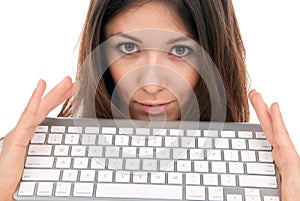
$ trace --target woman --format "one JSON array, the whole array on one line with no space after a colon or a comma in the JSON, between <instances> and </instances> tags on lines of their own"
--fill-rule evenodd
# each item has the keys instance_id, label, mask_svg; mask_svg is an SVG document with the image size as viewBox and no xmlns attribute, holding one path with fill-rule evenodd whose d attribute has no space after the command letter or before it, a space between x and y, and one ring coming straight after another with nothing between
<instances>
[{"instance_id":1,"label":"woman","mask_svg":"<svg viewBox=\"0 0 300 201\"><path fill-rule=\"evenodd\" d=\"M26 147L34 132L35 127L44 119L51 110L67 99L59 116L68 116L110 118L120 117L140 119L181 120L189 119L207 121L228 121L247 122L249 118L249 111L247 99L247 85L244 49L231 1L159 0L152 1L146 0L137 1L133 0L123 1L96 0L91 1L83 31L80 49L77 78L80 84L72 83L71 79L67 77L46 95L42 97L46 86L43 80L39 82L17 125L5 138L2 152L0 156L0 200L11 200L22 174ZM300 160L284 126L277 102L270 107L266 106L259 92L252 90L249 94L249 98L256 112L267 138L273 146L273 156L282 177L282 200L296 200L296 191L300 186ZM191 110L197 110L196 114L189 116ZM200 53L201 62L195 60ZM71 98L75 90L76 95Z\"/></svg>"}]
</instances>

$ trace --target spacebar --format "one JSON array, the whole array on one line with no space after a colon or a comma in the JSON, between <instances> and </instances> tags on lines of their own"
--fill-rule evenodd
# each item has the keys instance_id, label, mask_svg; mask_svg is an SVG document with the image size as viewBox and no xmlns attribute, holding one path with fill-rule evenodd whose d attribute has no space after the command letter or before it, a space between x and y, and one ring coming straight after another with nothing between
<instances>
[{"instance_id":1,"label":"spacebar","mask_svg":"<svg viewBox=\"0 0 300 201\"><path fill-rule=\"evenodd\" d=\"M137 184L117 184L97 183L96 197L115 198L133 198L156 199L177 199L182 200L182 186L166 185L159 185Z\"/></svg>"}]
</instances>

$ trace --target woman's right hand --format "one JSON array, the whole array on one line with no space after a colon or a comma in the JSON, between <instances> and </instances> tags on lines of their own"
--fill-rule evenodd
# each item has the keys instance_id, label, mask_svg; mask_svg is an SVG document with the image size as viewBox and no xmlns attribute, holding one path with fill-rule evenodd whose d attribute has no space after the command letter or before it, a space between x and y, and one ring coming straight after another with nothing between
<instances>
[{"instance_id":1,"label":"woman's right hand","mask_svg":"<svg viewBox=\"0 0 300 201\"><path fill-rule=\"evenodd\" d=\"M44 97L43 96L46 86L46 81L40 80L27 105L18 122L15 128L12 130L5 136L2 151L0 155L0 200L14 200L13 195L18 185L21 178L24 165L27 145L35 132L35 128L47 117L48 113L67 99L72 96L75 89L75 85L72 81L70 77L66 77Z\"/></svg>"}]
</instances>

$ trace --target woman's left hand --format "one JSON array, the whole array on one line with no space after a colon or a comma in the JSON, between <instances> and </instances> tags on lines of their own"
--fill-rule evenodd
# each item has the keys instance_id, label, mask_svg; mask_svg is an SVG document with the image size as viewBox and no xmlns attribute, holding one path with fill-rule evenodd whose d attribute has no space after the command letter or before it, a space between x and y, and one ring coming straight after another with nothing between
<instances>
[{"instance_id":1,"label":"woman's left hand","mask_svg":"<svg viewBox=\"0 0 300 201\"><path fill-rule=\"evenodd\" d=\"M281 176L281 197L282 201L299 201L300 179L300 159L298 154L294 146L286 129L279 107L278 103L273 103L270 108L266 104L263 100L261 94L253 90L249 94L249 98L256 112L256 113L267 139L273 147L273 151L272 152L274 160L279 171Z\"/></svg>"}]
</instances>

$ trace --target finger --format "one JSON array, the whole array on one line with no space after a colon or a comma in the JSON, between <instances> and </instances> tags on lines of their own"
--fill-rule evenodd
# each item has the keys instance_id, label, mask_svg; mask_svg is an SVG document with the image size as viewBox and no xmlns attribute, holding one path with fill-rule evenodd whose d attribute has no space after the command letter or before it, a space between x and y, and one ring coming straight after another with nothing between
<instances>
[{"instance_id":1,"label":"finger","mask_svg":"<svg viewBox=\"0 0 300 201\"><path fill-rule=\"evenodd\" d=\"M57 105L61 104L63 102L67 99L71 97L72 96L77 93L80 88L80 84L78 82L74 82L76 83L73 83L71 87L69 89L64 95L64 96L59 99L61 100L58 100Z\"/></svg>"},{"instance_id":2,"label":"finger","mask_svg":"<svg viewBox=\"0 0 300 201\"><path fill-rule=\"evenodd\" d=\"M38 111L41 101L43 94L46 88L46 84L44 80L40 80L37 85L37 86L32 95L29 101L18 122L16 127L20 129L31 129L31 128L36 126L35 124L34 126L35 119L36 121L35 117Z\"/></svg>"},{"instance_id":3,"label":"finger","mask_svg":"<svg viewBox=\"0 0 300 201\"><path fill-rule=\"evenodd\" d=\"M267 138L272 145L274 144L273 131L273 126L271 116L268 107L264 101L263 101L262 97L259 93L254 90L252 90L249 94L249 98L252 105L257 115L258 119Z\"/></svg>"},{"instance_id":4,"label":"finger","mask_svg":"<svg viewBox=\"0 0 300 201\"><path fill-rule=\"evenodd\" d=\"M276 137L276 142L280 149L286 149L291 150L292 147L294 147L289 135L286 129L281 112L280 111L278 103L273 103L270 108L271 116L273 123L274 137Z\"/></svg>"},{"instance_id":5,"label":"finger","mask_svg":"<svg viewBox=\"0 0 300 201\"><path fill-rule=\"evenodd\" d=\"M40 117L46 117L51 110L58 106L61 101L65 100L65 97L69 96L74 87L72 83L71 78L67 76L66 78L65 78L49 92L48 93L43 99L42 101L38 112Z\"/></svg>"}]
</instances>

